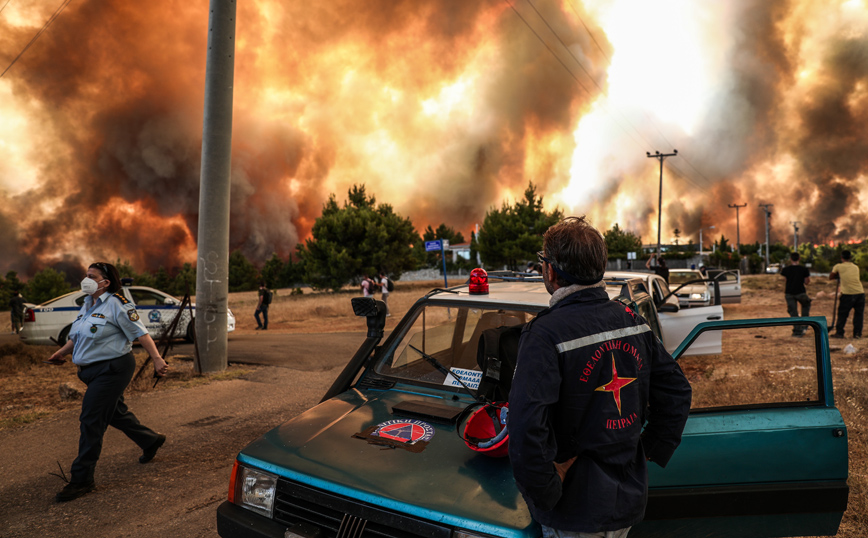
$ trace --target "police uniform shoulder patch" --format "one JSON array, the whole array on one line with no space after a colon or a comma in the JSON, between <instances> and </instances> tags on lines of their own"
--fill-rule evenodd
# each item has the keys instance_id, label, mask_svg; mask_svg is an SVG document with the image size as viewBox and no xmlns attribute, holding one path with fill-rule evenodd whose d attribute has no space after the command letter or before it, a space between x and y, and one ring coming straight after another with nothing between
<instances>
[{"instance_id":1,"label":"police uniform shoulder patch","mask_svg":"<svg viewBox=\"0 0 868 538\"><path fill-rule=\"evenodd\" d=\"M132 309L127 312L128 314L129 319L134 322L139 321L140 317L135 309Z\"/></svg>"},{"instance_id":2,"label":"police uniform shoulder patch","mask_svg":"<svg viewBox=\"0 0 868 538\"><path fill-rule=\"evenodd\" d=\"M121 292L117 292L112 295L117 298L124 305L130 304L130 302Z\"/></svg>"}]
</instances>

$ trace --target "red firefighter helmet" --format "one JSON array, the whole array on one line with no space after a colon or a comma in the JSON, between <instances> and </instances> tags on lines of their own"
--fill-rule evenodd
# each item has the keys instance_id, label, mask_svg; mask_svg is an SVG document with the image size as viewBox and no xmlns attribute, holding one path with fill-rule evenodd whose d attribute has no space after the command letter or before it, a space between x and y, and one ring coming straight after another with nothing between
<instances>
[{"instance_id":1,"label":"red firefighter helmet","mask_svg":"<svg viewBox=\"0 0 868 538\"><path fill-rule=\"evenodd\" d=\"M502 457L508 454L508 431L507 427L508 409L508 403L484 403L474 404L469 407L467 412L472 412L466 422L462 435L465 444L471 449L491 457ZM458 430L461 431L461 421L459 417ZM472 410L477 405L478 409Z\"/></svg>"}]
</instances>

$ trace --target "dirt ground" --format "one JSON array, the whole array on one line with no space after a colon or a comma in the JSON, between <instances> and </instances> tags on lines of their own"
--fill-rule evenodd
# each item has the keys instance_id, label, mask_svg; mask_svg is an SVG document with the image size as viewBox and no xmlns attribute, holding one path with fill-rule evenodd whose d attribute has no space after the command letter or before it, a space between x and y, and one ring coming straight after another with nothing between
<instances>
[{"instance_id":1,"label":"dirt ground","mask_svg":"<svg viewBox=\"0 0 868 538\"><path fill-rule=\"evenodd\" d=\"M0 339L0 472L5 479L0 485L0 538L17 538L50 536L79 537L216 537L215 509L225 498L231 466L239 449L266 431L317 403L339 371L331 365L318 369L294 367L291 343L284 352L288 360L283 367L232 366L221 375L195 376L188 356L169 359L174 375L153 389L147 368L144 379L127 392L127 402L143 423L168 435L168 441L151 464L138 464L139 450L118 431L108 431L96 476L97 490L70 503L56 504L53 496L63 485L60 467L67 472L77 450L79 400L61 400L58 388L63 382L75 386L74 368L45 366L41 362L50 352L49 348L10 349ZM868 468L865 410L868 402L864 381L868 358L866 340L846 340L834 343L832 357L837 404L848 426L850 457L850 502L838 536L849 538L868 536ZM355 293L294 296L280 289L272 308L269 331L285 334L357 331L364 336L364 319L353 317L348 301ZM783 279L773 275L746 276L742 304L724 306L727 319L787 316L783 300ZM439 286L435 283L399 285L390 302L393 313L386 328L390 329L424 290ZM237 334L253 334L255 293L233 294L229 304L238 319ZM817 277L810 287L813 315L825 315L831 322L835 287ZM858 353L845 355L842 350L847 343L855 344Z\"/></svg>"}]
</instances>

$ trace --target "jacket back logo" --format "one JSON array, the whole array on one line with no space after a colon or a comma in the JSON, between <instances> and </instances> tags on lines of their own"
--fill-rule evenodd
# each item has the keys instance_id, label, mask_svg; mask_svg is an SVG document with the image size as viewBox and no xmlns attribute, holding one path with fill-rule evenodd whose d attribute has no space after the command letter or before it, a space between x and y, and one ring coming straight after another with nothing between
<instances>
[{"instance_id":1,"label":"jacket back logo","mask_svg":"<svg viewBox=\"0 0 868 538\"><path fill-rule=\"evenodd\" d=\"M621 415L621 389L627 385L635 381L638 378L620 378L618 375L614 352L612 354L612 379L608 382L596 388L595 391L610 392L613 397L618 410L619 416Z\"/></svg>"}]
</instances>

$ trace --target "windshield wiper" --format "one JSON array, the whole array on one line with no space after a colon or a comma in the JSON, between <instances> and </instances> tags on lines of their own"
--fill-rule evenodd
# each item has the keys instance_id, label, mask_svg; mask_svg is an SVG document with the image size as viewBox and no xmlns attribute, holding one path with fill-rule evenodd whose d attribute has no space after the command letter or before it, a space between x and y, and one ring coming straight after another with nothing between
<instances>
[{"instance_id":1,"label":"windshield wiper","mask_svg":"<svg viewBox=\"0 0 868 538\"><path fill-rule=\"evenodd\" d=\"M459 375L448 370L435 358L427 354L410 344L409 347L418 353L436 369L445 375L450 376L457 380L464 389L475 399L477 399L476 393L460 379Z\"/></svg>"}]
</instances>

